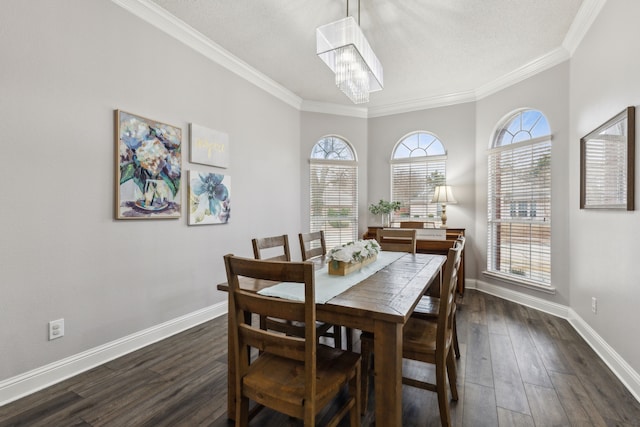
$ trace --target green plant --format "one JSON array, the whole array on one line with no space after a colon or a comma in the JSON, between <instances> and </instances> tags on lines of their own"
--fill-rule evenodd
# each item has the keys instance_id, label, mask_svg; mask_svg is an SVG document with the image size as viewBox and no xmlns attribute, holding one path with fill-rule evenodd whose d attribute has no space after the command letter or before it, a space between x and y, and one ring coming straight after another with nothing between
<instances>
[{"instance_id":1,"label":"green plant","mask_svg":"<svg viewBox=\"0 0 640 427\"><path fill-rule=\"evenodd\" d=\"M396 211L400 209L401 203L397 201L393 202L385 201L381 199L377 204L373 204L369 205L369 211L373 214L388 214Z\"/></svg>"}]
</instances>

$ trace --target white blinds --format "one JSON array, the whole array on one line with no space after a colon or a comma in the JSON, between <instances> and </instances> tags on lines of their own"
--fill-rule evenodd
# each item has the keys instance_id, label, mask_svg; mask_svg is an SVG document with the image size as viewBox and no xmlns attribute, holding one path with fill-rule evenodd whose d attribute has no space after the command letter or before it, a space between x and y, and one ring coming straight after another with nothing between
<instances>
[{"instance_id":1,"label":"white blinds","mask_svg":"<svg viewBox=\"0 0 640 427\"><path fill-rule=\"evenodd\" d=\"M584 142L584 186L587 190L584 197L584 208L597 208L601 207L612 208L627 208L627 135L601 135L597 138L591 139Z\"/></svg>"},{"instance_id":2,"label":"white blinds","mask_svg":"<svg viewBox=\"0 0 640 427\"><path fill-rule=\"evenodd\" d=\"M311 215L310 232L324 230L326 244L328 250L338 245L350 242L357 239L358 227L358 211L357 207L358 195L357 168L354 162L343 161L335 162L329 162L313 160L310 166L310 209Z\"/></svg>"},{"instance_id":3,"label":"white blinds","mask_svg":"<svg viewBox=\"0 0 640 427\"><path fill-rule=\"evenodd\" d=\"M392 200L401 202L401 209L394 214L394 221L402 217L434 220L440 214L441 206L431 202L436 186L445 184L445 170L446 160L442 158L437 160L426 160L392 163Z\"/></svg>"},{"instance_id":4,"label":"white blinds","mask_svg":"<svg viewBox=\"0 0 640 427\"><path fill-rule=\"evenodd\" d=\"M545 139L512 144L506 147L491 150L489 156L488 243L488 270L520 279L524 279L546 285L550 285L551 197L551 140Z\"/></svg>"}]
</instances>

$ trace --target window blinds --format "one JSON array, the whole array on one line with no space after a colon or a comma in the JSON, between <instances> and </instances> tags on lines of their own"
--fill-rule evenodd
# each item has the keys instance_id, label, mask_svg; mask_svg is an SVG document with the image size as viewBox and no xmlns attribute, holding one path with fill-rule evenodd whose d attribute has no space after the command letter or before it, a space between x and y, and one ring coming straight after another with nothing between
<instances>
[{"instance_id":1,"label":"window blinds","mask_svg":"<svg viewBox=\"0 0 640 427\"><path fill-rule=\"evenodd\" d=\"M350 242L357 239L358 229L358 194L357 167L354 162L341 161L337 162L327 162L313 160L310 166L310 209L311 215L310 232L324 230L326 244L328 250L338 245Z\"/></svg>"},{"instance_id":2,"label":"window blinds","mask_svg":"<svg viewBox=\"0 0 640 427\"><path fill-rule=\"evenodd\" d=\"M392 200L401 202L401 209L394 214L394 220L404 217L432 220L440 215L441 205L431 202L436 186L445 184L445 171L446 159L428 160L405 162L392 163Z\"/></svg>"},{"instance_id":3,"label":"window blinds","mask_svg":"<svg viewBox=\"0 0 640 427\"><path fill-rule=\"evenodd\" d=\"M488 249L488 270L519 279L523 279L550 286L551 198L551 140L545 139L512 144L506 147L491 150L489 156Z\"/></svg>"}]
</instances>

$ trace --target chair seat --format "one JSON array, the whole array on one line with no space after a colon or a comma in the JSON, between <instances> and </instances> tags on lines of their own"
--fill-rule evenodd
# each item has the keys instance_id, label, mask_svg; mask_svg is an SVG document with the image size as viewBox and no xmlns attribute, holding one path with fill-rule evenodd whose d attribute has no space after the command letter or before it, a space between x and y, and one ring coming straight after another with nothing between
<instances>
[{"instance_id":1,"label":"chair seat","mask_svg":"<svg viewBox=\"0 0 640 427\"><path fill-rule=\"evenodd\" d=\"M271 354L263 354L252 364L243 379L244 389L249 398L261 403L265 396L269 396L270 402L278 407L303 407L305 383L305 371L304 362L296 361ZM318 345L317 349L316 382L316 405L322 407L332 399L340 388L344 384L354 375L357 367L360 363L360 354L333 348L323 345Z\"/></svg>"}]
</instances>

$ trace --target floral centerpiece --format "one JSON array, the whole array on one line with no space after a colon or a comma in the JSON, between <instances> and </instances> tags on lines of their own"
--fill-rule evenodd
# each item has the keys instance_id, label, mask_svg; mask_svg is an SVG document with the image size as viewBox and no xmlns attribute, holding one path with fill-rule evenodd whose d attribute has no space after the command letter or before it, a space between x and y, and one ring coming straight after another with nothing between
<instances>
[{"instance_id":1,"label":"floral centerpiece","mask_svg":"<svg viewBox=\"0 0 640 427\"><path fill-rule=\"evenodd\" d=\"M393 202L387 201L381 199L377 204L369 204L369 210L373 215L381 214L383 227L388 227L390 222L390 213L394 212L400 209L401 203L397 201Z\"/></svg>"},{"instance_id":2,"label":"floral centerpiece","mask_svg":"<svg viewBox=\"0 0 640 427\"><path fill-rule=\"evenodd\" d=\"M377 241L372 239L366 240L359 240L338 246L330 250L327 256L329 268L329 274L336 275L345 275L362 267L376 260L380 247Z\"/></svg>"}]
</instances>

